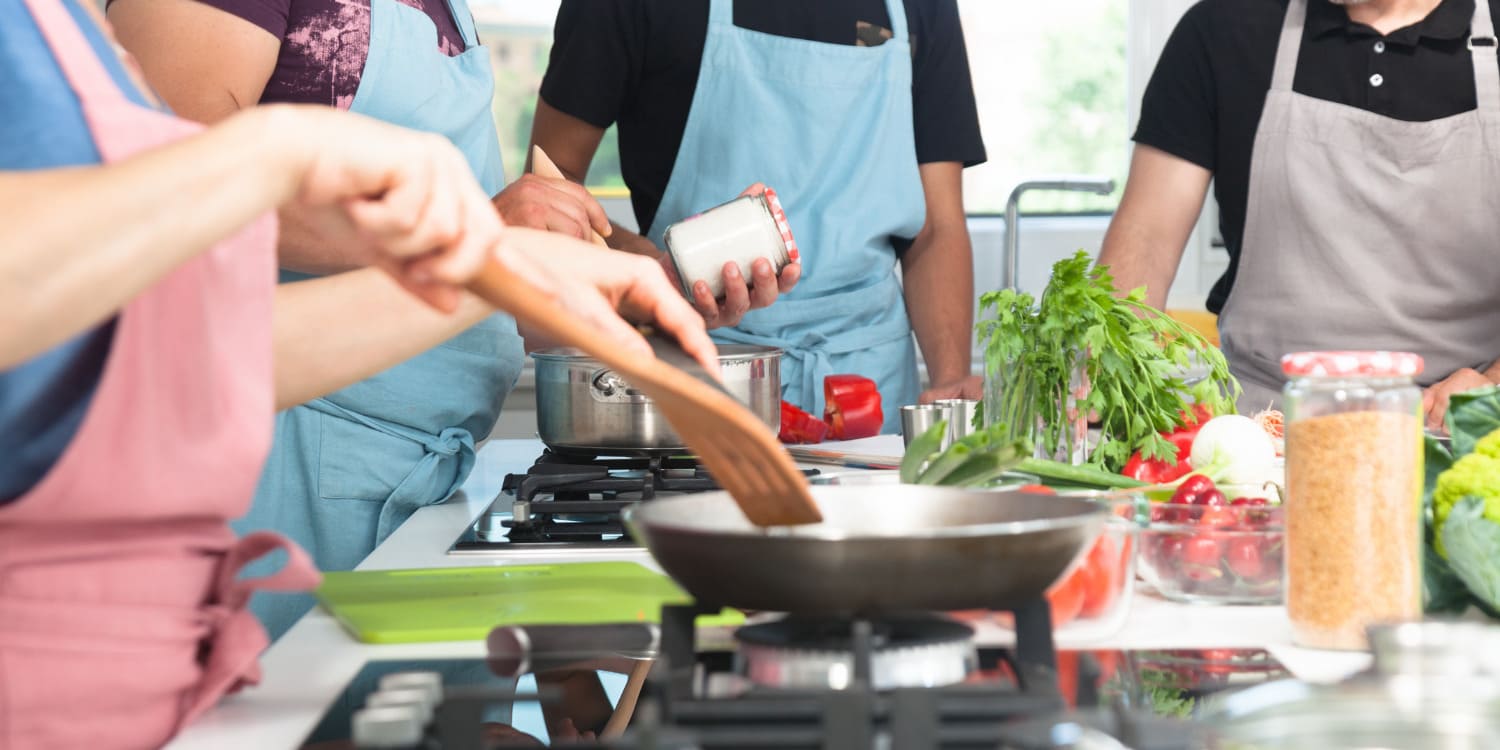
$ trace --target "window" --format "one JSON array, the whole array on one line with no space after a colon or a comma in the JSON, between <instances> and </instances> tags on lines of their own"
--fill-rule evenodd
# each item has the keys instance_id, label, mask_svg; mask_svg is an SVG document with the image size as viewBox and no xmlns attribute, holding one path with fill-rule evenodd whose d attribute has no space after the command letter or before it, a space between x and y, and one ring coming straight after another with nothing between
<instances>
[{"instance_id":1,"label":"window","mask_svg":"<svg viewBox=\"0 0 1500 750\"><path fill-rule=\"evenodd\" d=\"M480 40L488 46L496 80L493 109L508 181L516 179L524 166L538 91L547 66L552 40L552 28L559 0L470 0ZM606 133L591 165L586 184L604 194L623 190L615 128L611 127Z\"/></svg>"},{"instance_id":2,"label":"window","mask_svg":"<svg viewBox=\"0 0 1500 750\"><path fill-rule=\"evenodd\" d=\"M988 163L965 171L965 204L970 213L1002 213L1012 188L1022 180L1046 174L1083 173L1115 178L1116 193L1107 197L1078 193L1029 193L1021 208L1027 213L1077 213L1112 212L1117 205L1128 167L1126 35L1127 0L1071 0L1065 3L959 0Z\"/></svg>"},{"instance_id":3,"label":"window","mask_svg":"<svg viewBox=\"0 0 1500 750\"><path fill-rule=\"evenodd\" d=\"M1127 117L1126 20L1127 0L1072 0L1063 4L985 0L959 0L989 163L965 172L965 194L969 213L1002 213L1013 185L1042 174L1085 173L1115 177L1118 190L1108 197L1071 193L1037 193L1028 196L1022 208L1028 213L1078 213L1111 212L1117 204L1127 168ZM471 0L480 35L490 47L497 83L494 110L509 179L515 178L524 162L536 97L547 62L558 0ZM587 178L591 188L623 189L614 128L607 132Z\"/></svg>"}]
</instances>

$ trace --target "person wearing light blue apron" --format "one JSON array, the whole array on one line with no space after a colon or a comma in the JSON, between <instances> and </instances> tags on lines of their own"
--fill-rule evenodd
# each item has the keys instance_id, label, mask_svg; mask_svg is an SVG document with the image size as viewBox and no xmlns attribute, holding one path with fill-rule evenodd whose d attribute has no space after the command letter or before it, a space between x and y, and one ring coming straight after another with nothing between
<instances>
[{"instance_id":1,"label":"person wearing light blue apron","mask_svg":"<svg viewBox=\"0 0 1500 750\"><path fill-rule=\"evenodd\" d=\"M238 532L271 527L285 532L312 554L321 570L350 570L418 509L445 499L465 480L474 463L476 443L487 436L524 362L524 350L512 318L494 314L444 344L372 378L278 415L275 443L250 513L234 525ZM488 50L479 44L465 0L447 0L467 48L459 56L446 56L434 45L432 23L423 12L395 0L372 0L369 49L364 71L350 109L391 123L445 135L464 153L483 188L493 195L504 186L504 175L491 106L493 83ZM279 595L259 596L252 606L275 638L313 605L309 596ZM285 283L306 277L284 271Z\"/></svg>"},{"instance_id":2,"label":"person wearing light blue apron","mask_svg":"<svg viewBox=\"0 0 1500 750\"><path fill-rule=\"evenodd\" d=\"M873 379L881 389L886 433L900 429L898 405L916 402L919 392L915 350L890 237L914 237L925 223L925 206L914 141L911 90L911 58L904 10L898 0L888 0L892 38L876 48L857 47L771 36L734 26L731 0L712 0L702 62L687 125L668 186L647 235L660 247L665 226L739 192L747 183L758 180L772 186L800 219L793 228L803 248L804 280L770 307L748 312L737 327L713 330L716 341L782 347L783 398L821 415L824 411L822 378L833 373L855 373ZM880 186L867 191L853 186Z\"/></svg>"},{"instance_id":3,"label":"person wearing light blue apron","mask_svg":"<svg viewBox=\"0 0 1500 750\"><path fill-rule=\"evenodd\" d=\"M658 252L667 226L725 201L757 181L777 191L801 252L801 281L766 308L749 310L737 324L712 331L717 341L782 348L782 398L820 416L824 413L823 380L828 374L851 373L873 378L881 390L885 433L899 430L899 406L919 400L912 313L934 382L926 397L978 393L977 382L956 382L969 375L971 265L955 167L984 161L957 7L951 0L846 0L800 5L727 0L626 0L616 3L563 0L554 31L555 45L542 88L532 135L565 168L587 167L589 157L574 144L595 142L609 124L618 123L622 170L644 238L618 228L610 243L639 253ZM907 273L907 290L895 271L899 256ZM948 282L934 281L939 267L951 270ZM920 280L908 260L922 258Z\"/></svg>"},{"instance_id":4,"label":"person wearing light blue apron","mask_svg":"<svg viewBox=\"0 0 1500 750\"><path fill-rule=\"evenodd\" d=\"M418 508L444 500L464 481L474 464L476 444L488 435L524 361L524 350L512 318L490 314L451 339L376 376L277 415L275 440L249 514L232 525L239 534L269 528L287 535L312 554L320 570L351 570ZM445 136L463 153L481 186L493 197L505 186L498 137L491 110L494 87L489 50L479 44L471 13L464 0L428 0L418 8L396 0L368 0L367 34L360 2L323 0L201 0L224 11L179 21L164 5L121 0L111 9L124 29L189 27L181 33L222 39L238 64L205 69L196 84L161 76L165 98L191 105L219 87L229 87L240 100L330 104L395 125ZM165 30L141 41L139 53L149 73L163 73L163 58L180 65L204 64L192 42ZM275 639L314 604L311 595L257 595L251 607ZM280 42L279 46L236 47L241 37ZM251 77L270 75L253 89L235 92L234 85ZM312 258L334 257L341 249L313 245ZM296 283L310 276L283 270L283 283ZM250 573L258 575L280 562L270 559ZM129 46L135 37L127 33L121 40ZM200 108L189 116L212 116ZM275 63L269 75L261 66Z\"/></svg>"}]
</instances>

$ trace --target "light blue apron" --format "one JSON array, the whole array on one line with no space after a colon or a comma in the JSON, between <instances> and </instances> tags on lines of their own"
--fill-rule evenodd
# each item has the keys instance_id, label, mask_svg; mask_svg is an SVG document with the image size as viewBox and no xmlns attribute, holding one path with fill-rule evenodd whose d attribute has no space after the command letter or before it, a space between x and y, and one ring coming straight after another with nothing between
<instances>
[{"instance_id":1,"label":"light blue apron","mask_svg":"<svg viewBox=\"0 0 1500 750\"><path fill-rule=\"evenodd\" d=\"M660 247L665 226L733 197L747 185L760 180L778 191L801 250L804 274L798 286L770 307L747 314L739 327L713 331L716 341L778 346L787 352L782 365L783 398L821 416L824 409L822 379L832 373L855 373L874 379L881 387L886 432L900 431L899 406L915 402L919 393L914 348L891 237L915 237L926 217L913 133L911 51L901 0L886 0L894 37L878 47L860 47L787 38L735 27L731 0L712 0L702 62L692 106L671 178L648 236Z\"/></svg>"},{"instance_id":2,"label":"light blue apron","mask_svg":"<svg viewBox=\"0 0 1500 750\"><path fill-rule=\"evenodd\" d=\"M512 318L495 315L438 347L363 382L278 415L275 442L250 513L234 525L240 533L268 527L288 535L310 552L322 570L351 570L419 507L443 501L464 481L474 463L475 443L488 435L525 359ZM503 185L504 177L491 109L493 82L488 50L479 45L465 0L449 0L449 7L468 49L450 58L439 51L434 24L425 13L393 0L372 0L369 54L351 110L401 126L445 135L463 151L481 185L493 196ZM310 595L258 595L251 606L275 638L313 605ZM307 277L284 272L283 282Z\"/></svg>"}]
</instances>

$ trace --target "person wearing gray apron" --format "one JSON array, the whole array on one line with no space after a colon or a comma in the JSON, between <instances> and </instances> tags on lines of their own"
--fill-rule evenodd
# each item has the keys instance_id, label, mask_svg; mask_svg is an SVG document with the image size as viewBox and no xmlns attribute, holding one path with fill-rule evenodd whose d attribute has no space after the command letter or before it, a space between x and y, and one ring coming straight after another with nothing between
<instances>
[{"instance_id":1,"label":"person wearing gray apron","mask_svg":"<svg viewBox=\"0 0 1500 750\"><path fill-rule=\"evenodd\" d=\"M1292 91L1308 0L1292 0L1286 15L1273 78L1254 146L1244 243L1238 277L1220 318L1221 339L1232 370L1244 388L1241 411L1280 403L1280 356L1292 351L1346 349L1416 351L1425 358L1426 386L1462 368L1482 369L1500 353L1500 269L1495 246L1500 227L1500 75L1489 3L1475 2L1469 48L1473 59L1478 109L1427 123L1399 121Z\"/></svg>"},{"instance_id":2,"label":"person wearing gray apron","mask_svg":"<svg viewBox=\"0 0 1500 750\"><path fill-rule=\"evenodd\" d=\"M1303 350L1406 350L1424 356L1429 423L1440 423L1447 393L1499 380L1500 274L1494 247L1500 227L1500 72L1489 0L1433 0L1425 4L1315 0L1229 0L1190 7L1168 41L1143 98L1129 185L1106 237L1099 261L1110 266L1120 288L1148 287L1148 302L1162 307L1210 180L1218 200L1220 228L1231 264L1208 298L1231 369L1245 390L1237 406L1245 413L1280 405L1282 355Z\"/></svg>"}]
</instances>

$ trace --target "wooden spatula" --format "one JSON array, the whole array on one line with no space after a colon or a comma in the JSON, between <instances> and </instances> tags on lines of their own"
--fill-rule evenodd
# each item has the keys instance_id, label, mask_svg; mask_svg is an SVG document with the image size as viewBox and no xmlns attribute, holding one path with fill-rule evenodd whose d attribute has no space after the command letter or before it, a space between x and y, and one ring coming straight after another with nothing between
<instances>
[{"instance_id":1,"label":"wooden spatula","mask_svg":"<svg viewBox=\"0 0 1500 750\"><path fill-rule=\"evenodd\" d=\"M567 179L566 177L540 146L532 145L532 172L543 177L558 179ZM595 244L608 247L604 237L596 231L592 233L592 238Z\"/></svg>"},{"instance_id":2,"label":"wooden spatula","mask_svg":"<svg viewBox=\"0 0 1500 750\"><path fill-rule=\"evenodd\" d=\"M645 358L622 351L618 345L493 260L469 285L469 289L487 302L544 331L555 340L575 347L607 365L652 399L681 438L723 488L733 497L748 520L761 527L816 523L823 520L804 477L770 428L717 384L677 343L657 334L648 337L658 358Z\"/></svg>"}]
</instances>

